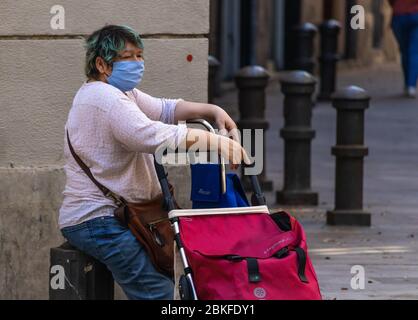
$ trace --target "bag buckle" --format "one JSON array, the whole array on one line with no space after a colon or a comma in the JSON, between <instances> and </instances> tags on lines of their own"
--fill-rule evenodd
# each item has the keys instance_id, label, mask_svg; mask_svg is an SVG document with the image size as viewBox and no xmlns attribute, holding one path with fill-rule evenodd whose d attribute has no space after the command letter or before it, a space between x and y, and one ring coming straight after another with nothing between
<instances>
[{"instance_id":1,"label":"bag buckle","mask_svg":"<svg viewBox=\"0 0 418 320\"><path fill-rule=\"evenodd\" d=\"M165 243L163 237L162 239L161 235L158 230L155 226L155 224L149 224L149 229L152 234L157 245L161 246L159 247L164 247Z\"/></svg>"},{"instance_id":2,"label":"bag buckle","mask_svg":"<svg viewBox=\"0 0 418 320\"><path fill-rule=\"evenodd\" d=\"M123 203L120 197L116 195L116 194L109 190L105 195L107 197L112 199L118 207L122 204L123 204Z\"/></svg>"}]
</instances>

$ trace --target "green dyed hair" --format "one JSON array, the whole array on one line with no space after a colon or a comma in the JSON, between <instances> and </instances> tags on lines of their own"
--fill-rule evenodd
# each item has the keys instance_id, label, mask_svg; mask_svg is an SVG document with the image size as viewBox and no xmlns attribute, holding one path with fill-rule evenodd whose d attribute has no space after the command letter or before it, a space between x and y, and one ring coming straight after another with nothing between
<instances>
[{"instance_id":1,"label":"green dyed hair","mask_svg":"<svg viewBox=\"0 0 418 320\"><path fill-rule=\"evenodd\" d=\"M119 52L123 50L128 41L139 48L143 49L144 48L142 40L139 34L129 27L127 26L108 25L94 32L87 38L85 47L86 49L86 56L85 73L88 78L97 78L99 73L96 67L96 61L97 57L102 57L107 64L112 65L113 61Z\"/></svg>"}]
</instances>

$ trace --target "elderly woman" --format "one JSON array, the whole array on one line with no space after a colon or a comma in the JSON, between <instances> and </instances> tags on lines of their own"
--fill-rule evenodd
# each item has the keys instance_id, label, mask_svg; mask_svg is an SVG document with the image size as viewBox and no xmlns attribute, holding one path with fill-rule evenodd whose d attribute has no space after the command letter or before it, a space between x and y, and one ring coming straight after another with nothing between
<instances>
[{"instance_id":1,"label":"elderly woman","mask_svg":"<svg viewBox=\"0 0 418 320\"><path fill-rule=\"evenodd\" d=\"M162 193L153 164L153 155L160 146L167 145L173 147L184 145L188 148L197 143L199 148L219 152L231 163L237 164L248 158L239 143L226 137L187 127L179 122L199 118L215 122L219 128L228 131L236 129L236 125L226 112L214 105L190 102L179 99L164 99L156 98L136 89L144 74L144 47L139 35L129 27L110 25L94 32L87 40L85 72L87 79L75 96L66 125L71 144L77 154L90 169L94 178L117 195L122 196L129 202L141 203L154 199ZM115 204L101 192L77 164L70 151L65 133L66 183L63 203L60 209L59 224L62 234L74 246L104 263L112 273L116 282L121 286L129 299L173 299L173 280L156 271L146 252L131 232L114 218Z\"/></svg>"},{"instance_id":2,"label":"elderly woman","mask_svg":"<svg viewBox=\"0 0 418 320\"><path fill-rule=\"evenodd\" d=\"M400 48L402 60L402 66L404 75L405 89L405 94L407 97L414 98L416 97L416 89L418 77L418 0L389 0L393 10L392 28Z\"/></svg>"}]
</instances>

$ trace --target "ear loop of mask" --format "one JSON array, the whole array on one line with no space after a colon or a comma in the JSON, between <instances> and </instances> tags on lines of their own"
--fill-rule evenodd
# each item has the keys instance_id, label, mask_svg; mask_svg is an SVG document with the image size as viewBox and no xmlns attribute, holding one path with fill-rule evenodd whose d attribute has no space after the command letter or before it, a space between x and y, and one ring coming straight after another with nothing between
<instances>
[{"instance_id":1,"label":"ear loop of mask","mask_svg":"<svg viewBox=\"0 0 418 320\"><path fill-rule=\"evenodd\" d=\"M105 73L105 74L107 78L106 80L108 80L109 76L110 77L112 73L112 71L109 75ZM109 64L113 72L113 62L112 62ZM103 61L104 61L104 60L102 57ZM108 63L106 62L105 62L106 64Z\"/></svg>"}]
</instances>

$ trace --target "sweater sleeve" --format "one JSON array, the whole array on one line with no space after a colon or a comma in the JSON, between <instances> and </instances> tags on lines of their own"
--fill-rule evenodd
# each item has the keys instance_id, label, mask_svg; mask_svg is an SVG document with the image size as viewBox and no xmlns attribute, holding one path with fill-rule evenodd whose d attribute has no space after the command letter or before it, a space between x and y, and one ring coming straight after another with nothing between
<instances>
[{"instance_id":1,"label":"sweater sleeve","mask_svg":"<svg viewBox=\"0 0 418 320\"><path fill-rule=\"evenodd\" d=\"M147 94L137 89L133 89L132 93L138 106L146 115L150 120L160 121L167 124L174 124L175 117L174 116L177 103L183 99L175 99L157 98Z\"/></svg>"},{"instance_id":2,"label":"sweater sleeve","mask_svg":"<svg viewBox=\"0 0 418 320\"><path fill-rule=\"evenodd\" d=\"M186 138L187 132L187 128L185 124L175 125L166 124L149 118L135 102L126 97L120 96L113 102L108 115L109 124L113 135L116 140L122 144L125 149L132 151L153 154L159 147L166 146L171 148L175 148Z\"/></svg>"}]
</instances>

